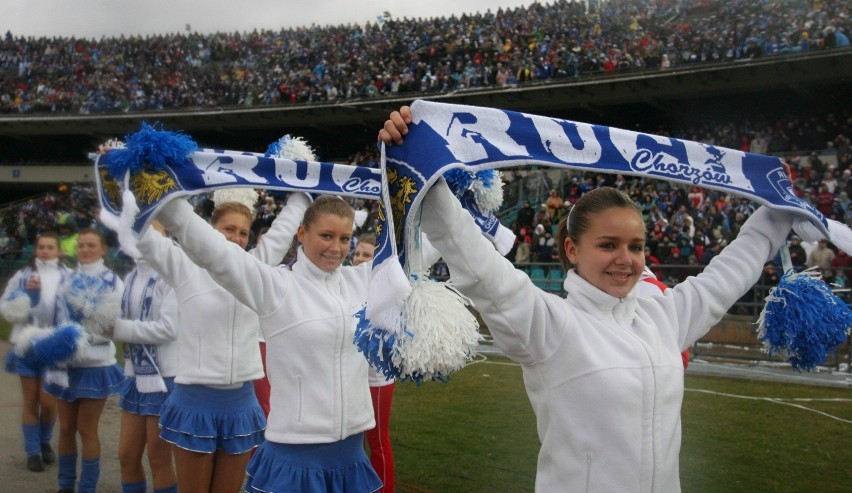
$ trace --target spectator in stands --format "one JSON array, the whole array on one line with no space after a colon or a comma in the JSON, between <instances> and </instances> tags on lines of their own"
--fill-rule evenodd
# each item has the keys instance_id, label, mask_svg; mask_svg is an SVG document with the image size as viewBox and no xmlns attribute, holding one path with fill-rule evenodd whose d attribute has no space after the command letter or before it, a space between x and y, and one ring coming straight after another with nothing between
<instances>
[{"instance_id":1,"label":"spectator in stands","mask_svg":"<svg viewBox=\"0 0 852 493\"><path fill-rule=\"evenodd\" d=\"M815 266L824 271L831 269L835 256L835 252L829 247L826 239L820 239L815 249L811 251L807 259L806 266L811 267Z\"/></svg>"},{"instance_id":2,"label":"spectator in stands","mask_svg":"<svg viewBox=\"0 0 852 493\"><path fill-rule=\"evenodd\" d=\"M804 248L801 244L801 238L795 234L790 237L788 244L788 248L790 253L791 261L795 270L800 271L806 267L808 257Z\"/></svg>"},{"instance_id":3,"label":"spectator in stands","mask_svg":"<svg viewBox=\"0 0 852 493\"><path fill-rule=\"evenodd\" d=\"M535 210L531 206L529 200L525 200L522 207L518 210L517 221L520 227L525 227L531 231L534 225L533 222L535 215Z\"/></svg>"}]
</instances>

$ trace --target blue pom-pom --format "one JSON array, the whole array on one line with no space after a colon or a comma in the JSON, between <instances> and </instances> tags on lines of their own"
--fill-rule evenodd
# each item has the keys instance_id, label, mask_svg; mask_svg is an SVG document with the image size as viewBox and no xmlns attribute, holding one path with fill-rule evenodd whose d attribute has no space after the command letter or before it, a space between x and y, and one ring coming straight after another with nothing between
<instances>
[{"instance_id":1,"label":"blue pom-pom","mask_svg":"<svg viewBox=\"0 0 852 493\"><path fill-rule=\"evenodd\" d=\"M365 356L372 366L378 370L388 379L396 379L401 378L401 370L393 363L394 345L397 337L388 331L373 326L366 316L366 309L362 308L355 316L357 321L355 333L354 342L359 351Z\"/></svg>"},{"instance_id":2,"label":"blue pom-pom","mask_svg":"<svg viewBox=\"0 0 852 493\"><path fill-rule=\"evenodd\" d=\"M496 181L497 176L497 170L492 168L478 171L475 173L476 181L480 182L486 188L491 188Z\"/></svg>"},{"instance_id":3,"label":"blue pom-pom","mask_svg":"<svg viewBox=\"0 0 852 493\"><path fill-rule=\"evenodd\" d=\"M454 194L459 195L471 186L475 178L474 174L466 170L459 168L454 168L445 172L443 176L447 183L450 189Z\"/></svg>"},{"instance_id":4,"label":"blue pom-pom","mask_svg":"<svg viewBox=\"0 0 852 493\"><path fill-rule=\"evenodd\" d=\"M54 329L48 336L36 339L32 343L31 349L27 354L26 359L41 367L50 367L59 366L72 360L88 335L79 324L71 323Z\"/></svg>"},{"instance_id":5,"label":"blue pom-pom","mask_svg":"<svg viewBox=\"0 0 852 493\"><path fill-rule=\"evenodd\" d=\"M397 347L397 336L389 331L374 326L366 317L366 308L362 309L354 315L357 321L355 333L354 342L359 351L365 356L372 366L382 373L388 380L392 379L415 382L419 386L425 379L423 374L416 371L407 373L393 362L399 359L399 351ZM429 380L446 383L450 380L439 372L431 376ZM404 337L415 337L410 332L406 332Z\"/></svg>"},{"instance_id":6,"label":"blue pom-pom","mask_svg":"<svg viewBox=\"0 0 852 493\"><path fill-rule=\"evenodd\" d=\"M142 121L140 130L126 137L126 147L108 150L105 156L107 169L111 176L116 179L122 179L126 171L137 173L145 169L161 170L167 166L180 166L189 154L199 149L197 143L187 135L176 132L162 130L161 125L152 126Z\"/></svg>"},{"instance_id":7,"label":"blue pom-pom","mask_svg":"<svg viewBox=\"0 0 852 493\"><path fill-rule=\"evenodd\" d=\"M768 354L778 354L786 357L793 367L801 371L809 371L825 360L829 352L834 351L845 342L852 322L852 313L844 301L837 297L824 281L807 273L784 274L778 286L770 290L766 305L758 321L759 327L759 336Z\"/></svg>"}]
</instances>

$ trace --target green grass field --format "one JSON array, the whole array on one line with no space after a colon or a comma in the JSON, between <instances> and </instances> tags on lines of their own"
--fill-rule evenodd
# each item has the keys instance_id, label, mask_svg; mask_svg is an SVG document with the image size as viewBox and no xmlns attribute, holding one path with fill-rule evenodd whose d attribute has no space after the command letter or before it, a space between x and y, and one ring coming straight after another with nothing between
<instances>
[{"instance_id":1,"label":"green grass field","mask_svg":"<svg viewBox=\"0 0 852 493\"><path fill-rule=\"evenodd\" d=\"M852 390L707 377L687 376L682 419L681 479L684 493L753 493L852 492ZM533 492L538 444L533 413L524 391L520 367L502 358L481 359L452 376L450 383L397 384L393 404L392 431L399 493L512 493ZM8 339L8 325L0 320L0 338Z\"/></svg>"},{"instance_id":2,"label":"green grass field","mask_svg":"<svg viewBox=\"0 0 852 493\"><path fill-rule=\"evenodd\" d=\"M852 394L850 390L707 377L687 376L682 418L683 440L681 455L682 488L684 493L719 492L848 492L852 486ZM450 383L397 384L393 406L392 429L399 493L434 492L506 492L533 492L538 441L532 411L524 391L520 368L499 357L472 364L453 376ZM774 398L832 415L844 422L814 412L769 401L737 398L718 394ZM837 400L791 401L792 399L837 399Z\"/></svg>"}]
</instances>

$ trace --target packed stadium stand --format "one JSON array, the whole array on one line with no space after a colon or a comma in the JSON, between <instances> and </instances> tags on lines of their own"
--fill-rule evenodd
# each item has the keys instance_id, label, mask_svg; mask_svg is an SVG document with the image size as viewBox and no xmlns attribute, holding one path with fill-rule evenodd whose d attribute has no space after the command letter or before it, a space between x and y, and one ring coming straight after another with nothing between
<instances>
[{"instance_id":1,"label":"packed stadium stand","mask_svg":"<svg viewBox=\"0 0 852 493\"><path fill-rule=\"evenodd\" d=\"M6 262L22 262L39 230L96 225L96 203L87 180L20 181L14 174L38 166L87 167L87 154L105 140L135 130L142 120L163 122L167 128L184 130L204 145L259 152L283 133L302 135L317 148L321 160L376 167L375 133L389 111L416 98L498 107L621 127L786 158L792 167L797 191L830 217L852 224L850 148L852 133L852 52L848 38L852 25L849 2L619 0L588 3L561 0L515 8L430 19L400 19L389 16L374 23L245 32L196 33L93 39L52 37L26 38L7 32L0 42L0 165L4 203L0 215L0 255ZM558 292L562 279L554 265L553 233L557 222L581 193L605 183L628 191L644 211L650 234L648 261L659 264L660 279L672 283L696 272L733 237L754 206L724 194L627 176L526 169L504 171L506 202L499 216L520 238L511 255L542 286ZM830 276L843 283L850 259L839 254ZM281 203L273 194L254 228L260 229Z\"/></svg>"}]
</instances>

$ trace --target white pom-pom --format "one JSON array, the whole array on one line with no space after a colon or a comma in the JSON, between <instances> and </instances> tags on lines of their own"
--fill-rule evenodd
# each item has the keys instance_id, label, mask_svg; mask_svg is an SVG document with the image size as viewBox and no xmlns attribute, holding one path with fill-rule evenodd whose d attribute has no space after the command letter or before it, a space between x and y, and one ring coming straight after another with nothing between
<instances>
[{"instance_id":1,"label":"white pom-pom","mask_svg":"<svg viewBox=\"0 0 852 493\"><path fill-rule=\"evenodd\" d=\"M448 283L436 282L429 280L417 280L412 283L411 292L405 302L403 312L403 321L407 331L397 337L397 346L398 352L394 354L394 364L399 367L403 375L431 379L446 376L462 368L474 356L476 347L482 339L477 320L467 307L469 302Z\"/></svg>"},{"instance_id":2,"label":"white pom-pom","mask_svg":"<svg viewBox=\"0 0 852 493\"><path fill-rule=\"evenodd\" d=\"M7 302L3 304L2 315L8 322L14 324L23 323L28 321L30 317L31 306L31 302L30 298L24 290L17 290L11 294Z\"/></svg>"},{"instance_id":3,"label":"white pom-pom","mask_svg":"<svg viewBox=\"0 0 852 493\"><path fill-rule=\"evenodd\" d=\"M214 205L217 207L227 202L236 202L245 205L248 209L254 213L258 195L254 189L250 188L227 188L214 191L213 196Z\"/></svg>"},{"instance_id":4,"label":"white pom-pom","mask_svg":"<svg viewBox=\"0 0 852 493\"><path fill-rule=\"evenodd\" d=\"M270 146L270 152L273 157L295 160L310 161L316 161L315 152L307 143L304 139L286 134Z\"/></svg>"},{"instance_id":5,"label":"white pom-pom","mask_svg":"<svg viewBox=\"0 0 852 493\"><path fill-rule=\"evenodd\" d=\"M399 262L397 257L391 257L377 267L374 267L366 302L366 316L371 322L375 326L393 333L397 333L401 330L403 305L411 290L411 285Z\"/></svg>"},{"instance_id":6,"label":"white pom-pom","mask_svg":"<svg viewBox=\"0 0 852 493\"><path fill-rule=\"evenodd\" d=\"M113 290L112 286L99 277L77 273L72 276L65 290L65 300L71 321L81 324L90 334L101 335L109 331L113 326L121 311L121 295Z\"/></svg>"},{"instance_id":7,"label":"white pom-pom","mask_svg":"<svg viewBox=\"0 0 852 493\"><path fill-rule=\"evenodd\" d=\"M69 378L67 370L49 370L45 372L45 383L49 385L54 385L64 389L69 387Z\"/></svg>"},{"instance_id":8,"label":"white pom-pom","mask_svg":"<svg viewBox=\"0 0 852 493\"><path fill-rule=\"evenodd\" d=\"M101 298L89 318L81 322L88 332L94 335L102 335L111 332L116 320L121 316L121 295L114 291L107 291Z\"/></svg>"},{"instance_id":9,"label":"white pom-pom","mask_svg":"<svg viewBox=\"0 0 852 493\"><path fill-rule=\"evenodd\" d=\"M362 227L366 220L368 216L368 211L362 209L358 209L354 211L353 229L357 227L358 228Z\"/></svg>"},{"instance_id":10,"label":"white pom-pom","mask_svg":"<svg viewBox=\"0 0 852 493\"><path fill-rule=\"evenodd\" d=\"M495 170L494 174L489 183L484 183L479 180L474 180L471 187L477 207L481 212L486 213L496 211L503 204L503 193L501 173Z\"/></svg>"},{"instance_id":11,"label":"white pom-pom","mask_svg":"<svg viewBox=\"0 0 852 493\"><path fill-rule=\"evenodd\" d=\"M31 349L33 342L49 334L52 330L48 329L43 329L36 326L28 325L16 334L11 340L15 352L19 357L23 358Z\"/></svg>"}]
</instances>

